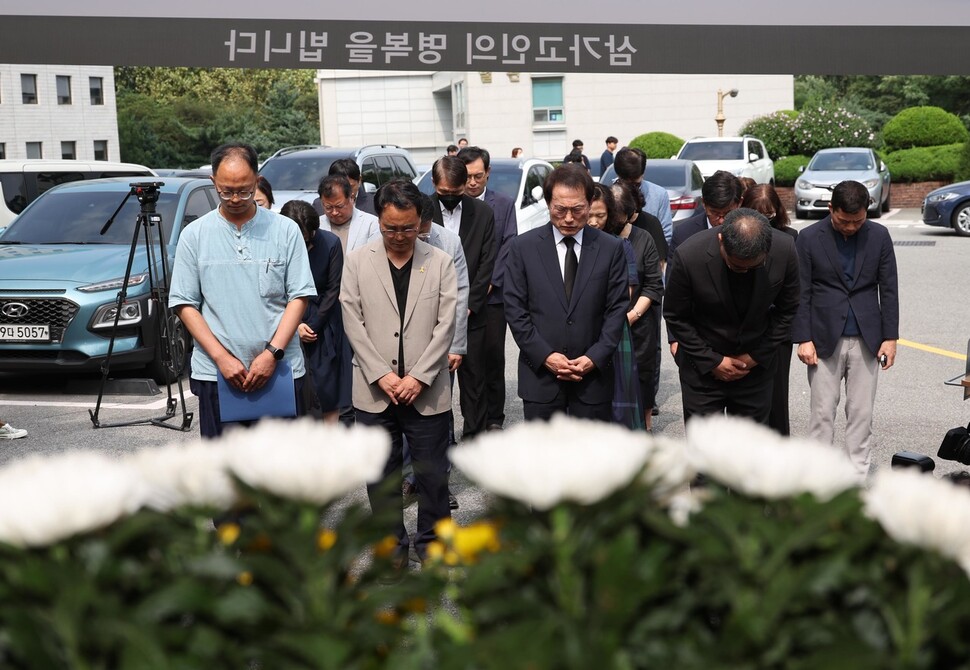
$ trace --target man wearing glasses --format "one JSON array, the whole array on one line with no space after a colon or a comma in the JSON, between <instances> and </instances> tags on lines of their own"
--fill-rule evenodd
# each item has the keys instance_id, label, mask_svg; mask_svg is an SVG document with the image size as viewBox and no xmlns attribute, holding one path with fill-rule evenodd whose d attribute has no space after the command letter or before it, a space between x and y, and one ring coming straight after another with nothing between
<instances>
[{"instance_id":1,"label":"man wearing glasses","mask_svg":"<svg viewBox=\"0 0 970 670\"><path fill-rule=\"evenodd\" d=\"M679 245L695 234L707 229L720 226L729 212L739 207L742 194L742 186L740 180L734 174L720 169L710 176L704 183L702 187L702 197L704 208L696 214L674 224L672 237L669 248L669 254L673 253Z\"/></svg>"},{"instance_id":2,"label":"man wearing glasses","mask_svg":"<svg viewBox=\"0 0 970 670\"><path fill-rule=\"evenodd\" d=\"M526 420L547 420L555 413L610 422L614 385L613 355L619 342L629 300L626 259L620 240L587 225L594 186L588 171L577 165L563 165L550 172L543 185L544 198L549 207L550 223L517 236L510 245L504 285L506 318L520 351L518 365L518 388Z\"/></svg>"},{"instance_id":3,"label":"man wearing glasses","mask_svg":"<svg viewBox=\"0 0 970 670\"><path fill-rule=\"evenodd\" d=\"M790 340L791 324L798 306L799 294L798 261L792 237L774 229L762 214L742 207L729 212L721 225L695 234L678 247L670 262L670 274L666 286L663 312L670 340L677 343L674 356L679 369L685 423L694 415L728 414L748 417L766 425L771 406L776 353L781 344Z\"/></svg>"},{"instance_id":4,"label":"man wearing glasses","mask_svg":"<svg viewBox=\"0 0 970 670\"><path fill-rule=\"evenodd\" d=\"M379 189L374 200L380 223L380 238L347 255L340 295L345 331L354 351L353 400L357 423L382 427L392 435L392 449L380 482L367 488L374 513L392 509L401 510L402 441L407 438L416 480L419 503L415 547L418 558L424 560L428 544L435 539L434 525L437 520L450 517L446 450L448 445L448 415L451 405L449 355L454 339L458 285L454 263L450 255L419 240L423 194L408 180L392 180ZM399 540L397 559L401 567L405 566L410 543L400 514L391 531Z\"/></svg>"},{"instance_id":5,"label":"man wearing glasses","mask_svg":"<svg viewBox=\"0 0 970 670\"><path fill-rule=\"evenodd\" d=\"M173 270L169 302L195 340L191 366L190 389L199 399L199 429L204 438L218 437L225 428L219 413L217 372L234 387L246 392L261 389L273 374L278 361L287 360L297 387L305 373L303 353L296 332L310 297L316 294L303 237L295 221L256 205L257 153L250 145L226 143L212 153L212 179L221 202L219 207L190 224L180 236Z\"/></svg>"},{"instance_id":6,"label":"man wearing glasses","mask_svg":"<svg viewBox=\"0 0 970 670\"><path fill-rule=\"evenodd\" d=\"M334 233L340 240L344 254L362 247L379 235L377 217L357 209L355 205L353 185L347 177L340 175L329 175L321 180L319 185L320 207L324 216L320 219L320 229Z\"/></svg>"}]
</instances>

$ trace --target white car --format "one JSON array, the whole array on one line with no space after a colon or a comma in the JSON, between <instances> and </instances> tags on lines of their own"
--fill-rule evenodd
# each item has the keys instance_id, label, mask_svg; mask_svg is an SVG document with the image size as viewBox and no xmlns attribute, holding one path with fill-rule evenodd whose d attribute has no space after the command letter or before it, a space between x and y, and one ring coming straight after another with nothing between
<instances>
[{"instance_id":1,"label":"white car","mask_svg":"<svg viewBox=\"0 0 970 670\"><path fill-rule=\"evenodd\" d=\"M741 137L714 137L694 138L686 141L675 158L695 161L705 180L718 170L725 170L739 177L750 177L760 184L774 184L775 179L773 162L761 141L751 136Z\"/></svg>"},{"instance_id":2,"label":"white car","mask_svg":"<svg viewBox=\"0 0 970 670\"><path fill-rule=\"evenodd\" d=\"M546 177L554 168L551 164L541 159L503 158L493 158L490 162L490 172L488 187L511 198L516 205L517 226L519 234L541 226L549 222L548 208L542 195L542 185ZM414 181L423 193L431 195L435 192L430 170Z\"/></svg>"}]
</instances>

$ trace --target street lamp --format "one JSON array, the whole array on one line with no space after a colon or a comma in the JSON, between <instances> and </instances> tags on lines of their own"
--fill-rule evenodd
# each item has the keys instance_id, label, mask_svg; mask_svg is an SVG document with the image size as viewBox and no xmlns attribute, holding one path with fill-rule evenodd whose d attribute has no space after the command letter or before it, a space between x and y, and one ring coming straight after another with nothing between
<instances>
[{"instance_id":1,"label":"street lamp","mask_svg":"<svg viewBox=\"0 0 970 670\"><path fill-rule=\"evenodd\" d=\"M718 136L723 136L723 129L725 118L723 110L723 101L725 97L729 96L733 98L737 96L739 92L737 88L733 88L730 90L725 92L720 89L717 90L717 112L715 118L717 126Z\"/></svg>"}]
</instances>

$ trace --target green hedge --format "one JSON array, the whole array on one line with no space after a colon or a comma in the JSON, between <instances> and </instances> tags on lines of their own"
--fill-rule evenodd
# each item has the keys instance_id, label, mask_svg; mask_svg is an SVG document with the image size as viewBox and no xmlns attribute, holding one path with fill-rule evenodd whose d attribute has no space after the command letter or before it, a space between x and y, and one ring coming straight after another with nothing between
<instances>
[{"instance_id":1,"label":"green hedge","mask_svg":"<svg viewBox=\"0 0 970 670\"><path fill-rule=\"evenodd\" d=\"M766 115L756 117L748 121L740 128L739 133L743 135L750 135L759 139L764 143L769 155L775 159L789 155L793 149L793 126L794 120L797 116L797 112L790 110L782 110Z\"/></svg>"},{"instance_id":2,"label":"green hedge","mask_svg":"<svg viewBox=\"0 0 970 670\"><path fill-rule=\"evenodd\" d=\"M883 130L883 139L888 151L893 151L918 147L934 147L966 142L970 137L970 133L957 116L938 107L926 106L904 109L886 123Z\"/></svg>"},{"instance_id":3,"label":"green hedge","mask_svg":"<svg viewBox=\"0 0 970 670\"><path fill-rule=\"evenodd\" d=\"M774 164L775 174L775 182L777 186L793 186L800 173L798 167L808 165L810 157L803 155L795 155L777 159Z\"/></svg>"},{"instance_id":4,"label":"green hedge","mask_svg":"<svg viewBox=\"0 0 970 670\"><path fill-rule=\"evenodd\" d=\"M677 154L684 142L681 138L669 133L657 131L639 135L628 144L632 148L638 148L644 151L648 158L667 159Z\"/></svg>"},{"instance_id":5,"label":"green hedge","mask_svg":"<svg viewBox=\"0 0 970 670\"><path fill-rule=\"evenodd\" d=\"M960 171L961 160L965 145L960 143L941 146L920 147L895 151L885 155L885 161L890 170L893 182L916 182L936 180L952 181Z\"/></svg>"}]
</instances>

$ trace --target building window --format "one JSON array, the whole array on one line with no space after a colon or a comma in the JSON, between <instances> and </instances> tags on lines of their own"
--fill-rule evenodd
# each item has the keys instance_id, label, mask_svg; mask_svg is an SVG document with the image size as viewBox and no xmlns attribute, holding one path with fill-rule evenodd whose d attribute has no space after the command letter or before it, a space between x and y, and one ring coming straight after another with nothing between
<instances>
[{"instance_id":1,"label":"building window","mask_svg":"<svg viewBox=\"0 0 970 670\"><path fill-rule=\"evenodd\" d=\"M533 123L538 125L545 124L564 124L563 101L563 78L541 78L532 80L533 107Z\"/></svg>"},{"instance_id":2,"label":"building window","mask_svg":"<svg viewBox=\"0 0 970 670\"><path fill-rule=\"evenodd\" d=\"M72 141L61 141L61 158L71 160L76 159L76 142Z\"/></svg>"},{"instance_id":3,"label":"building window","mask_svg":"<svg viewBox=\"0 0 970 670\"><path fill-rule=\"evenodd\" d=\"M71 85L69 76L56 76L57 101L59 105L69 105L72 103L71 94Z\"/></svg>"},{"instance_id":4,"label":"building window","mask_svg":"<svg viewBox=\"0 0 970 670\"><path fill-rule=\"evenodd\" d=\"M26 142L26 157L29 159L42 159L43 155L42 142Z\"/></svg>"},{"instance_id":5,"label":"building window","mask_svg":"<svg viewBox=\"0 0 970 670\"><path fill-rule=\"evenodd\" d=\"M37 93L37 82L36 75L32 74L21 74L22 100L23 104L38 104Z\"/></svg>"},{"instance_id":6,"label":"building window","mask_svg":"<svg viewBox=\"0 0 970 670\"><path fill-rule=\"evenodd\" d=\"M464 131L466 128L466 110L464 81L454 82L452 98L454 117L454 131Z\"/></svg>"},{"instance_id":7,"label":"building window","mask_svg":"<svg viewBox=\"0 0 970 670\"><path fill-rule=\"evenodd\" d=\"M6 159L5 144L6 143L0 143L0 160Z\"/></svg>"},{"instance_id":8,"label":"building window","mask_svg":"<svg viewBox=\"0 0 970 670\"><path fill-rule=\"evenodd\" d=\"M93 144L94 146L94 160L108 160L108 142L105 140L95 140Z\"/></svg>"},{"instance_id":9,"label":"building window","mask_svg":"<svg viewBox=\"0 0 970 670\"><path fill-rule=\"evenodd\" d=\"M91 105L104 105L103 84L103 77L89 77L90 101Z\"/></svg>"}]
</instances>

